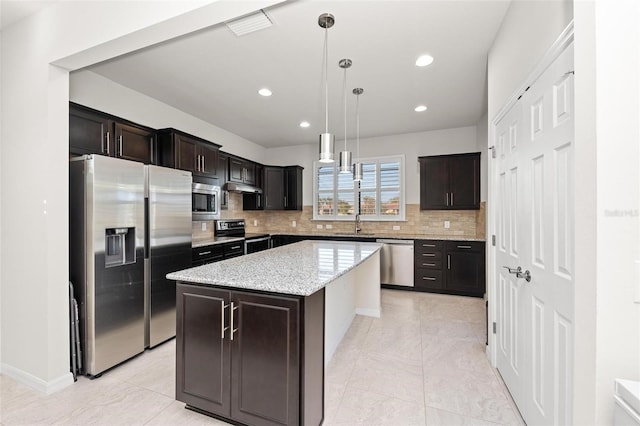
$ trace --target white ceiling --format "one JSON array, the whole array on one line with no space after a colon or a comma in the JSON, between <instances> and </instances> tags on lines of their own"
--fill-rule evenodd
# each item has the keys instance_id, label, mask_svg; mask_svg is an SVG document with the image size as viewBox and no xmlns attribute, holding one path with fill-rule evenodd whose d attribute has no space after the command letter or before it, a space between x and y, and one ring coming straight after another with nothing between
<instances>
[{"instance_id":1,"label":"white ceiling","mask_svg":"<svg viewBox=\"0 0 640 426\"><path fill-rule=\"evenodd\" d=\"M239 37L221 25L90 67L90 70L263 146L270 147L316 143L318 136L324 129L322 62L324 31L317 23L319 14L329 12L335 16L336 24L329 31L329 131L336 134L336 141L344 140L343 71L337 66L341 58L351 58L354 64L347 72L348 103L347 107L348 139L355 135L355 96L350 92L357 86L365 89L360 98L360 134L362 138L474 125L486 109L486 72L487 54L509 4L508 0L442 1L421 0L407 1L299 1L285 2L266 11L274 23L272 27ZM425 68L415 67L415 59L424 52L433 55L436 62ZM257 95L258 89L265 86L273 90L273 96L266 98ZM428 105L427 112L417 113L412 109L419 104ZM312 125L304 130L297 125L303 119Z\"/></svg>"}]
</instances>

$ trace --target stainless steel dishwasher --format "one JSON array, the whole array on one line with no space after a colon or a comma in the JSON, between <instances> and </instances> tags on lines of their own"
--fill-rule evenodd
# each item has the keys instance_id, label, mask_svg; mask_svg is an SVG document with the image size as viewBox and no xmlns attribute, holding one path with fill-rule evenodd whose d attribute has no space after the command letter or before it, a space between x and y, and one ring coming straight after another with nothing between
<instances>
[{"instance_id":1,"label":"stainless steel dishwasher","mask_svg":"<svg viewBox=\"0 0 640 426\"><path fill-rule=\"evenodd\" d=\"M386 239L377 239L376 242L384 244L381 251L380 267L381 269L381 284L412 287L414 286L414 240Z\"/></svg>"}]
</instances>

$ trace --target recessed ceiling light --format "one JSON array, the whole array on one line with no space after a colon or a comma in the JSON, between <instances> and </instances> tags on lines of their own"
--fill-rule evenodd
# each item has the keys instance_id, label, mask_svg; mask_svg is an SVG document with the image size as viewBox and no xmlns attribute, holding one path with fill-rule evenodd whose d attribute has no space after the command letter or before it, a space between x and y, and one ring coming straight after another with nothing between
<instances>
[{"instance_id":1,"label":"recessed ceiling light","mask_svg":"<svg viewBox=\"0 0 640 426\"><path fill-rule=\"evenodd\" d=\"M421 55L416 61L416 66L420 67L424 67L430 65L434 60L433 56L427 55Z\"/></svg>"},{"instance_id":2,"label":"recessed ceiling light","mask_svg":"<svg viewBox=\"0 0 640 426\"><path fill-rule=\"evenodd\" d=\"M310 123L306 121L303 121L299 123L299 126L302 128L306 128L310 127Z\"/></svg>"},{"instance_id":3,"label":"recessed ceiling light","mask_svg":"<svg viewBox=\"0 0 640 426\"><path fill-rule=\"evenodd\" d=\"M272 91L267 88L263 88L258 91L258 92L261 96L266 97L268 97L272 95Z\"/></svg>"},{"instance_id":4,"label":"recessed ceiling light","mask_svg":"<svg viewBox=\"0 0 640 426\"><path fill-rule=\"evenodd\" d=\"M417 112L422 112L427 110L427 106L423 105L418 105L420 106L416 106L414 110Z\"/></svg>"}]
</instances>

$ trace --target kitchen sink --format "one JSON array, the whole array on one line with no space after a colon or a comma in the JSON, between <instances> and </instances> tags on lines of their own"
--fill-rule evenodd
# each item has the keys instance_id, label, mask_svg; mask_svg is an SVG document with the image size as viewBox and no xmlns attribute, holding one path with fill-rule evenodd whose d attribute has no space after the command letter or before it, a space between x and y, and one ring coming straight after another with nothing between
<instances>
[{"instance_id":1,"label":"kitchen sink","mask_svg":"<svg viewBox=\"0 0 640 426\"><path fill-rule=\"evenodd\" d=\"M336 233L333 235L338 236L354 237L371 236L375 236L375 234L373 233L357 233L359 234L351 233Z\"/></svg>"}]
</instances>

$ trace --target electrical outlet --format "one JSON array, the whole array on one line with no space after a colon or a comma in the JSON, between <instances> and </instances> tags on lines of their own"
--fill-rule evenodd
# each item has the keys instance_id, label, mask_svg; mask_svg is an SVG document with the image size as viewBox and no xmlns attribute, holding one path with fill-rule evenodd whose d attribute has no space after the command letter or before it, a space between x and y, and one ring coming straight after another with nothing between
<instances>
[{"instance_id":1,"label":"electrical outlet","mask_svg":"<svg viewBox=\"0 0 640 426\"><path fill-rule=\"evenodd\" d=\"M201 229L202 231L206 231L207 229L207 224L206 222L202 222L201 225Z\"/></svg>"},{"instance_id":2,"label":"electrical outlet","mask_svg":"<svg viewBox=\"0 0 640 426\"><path fill-rule=\"evenodd\" d=\"M316 228L320 230L323 229L323 225L322 224L318 224L317 223Z\"/></svg>"},{"instance_id":3,"label":"electrical outlet","mask_svg":"<svg viewBox=\"0 0 640 426\"><path fill-rule=\"evenodd\" d=\"M291 224L291 226L295 228L297 225L297 223L294 219Z\"/></svg>"},{"instance_id":4,"label":"electrical outlet","mask_svg":"<svg viewBox=\"0 0 640 426\"><path fill-rule=\"evenodd\" d=\"M330 224L327 224L326 227L326 229L331 229L334 227Z\"/></svg>"},{"instance_id":5,"label":"electrical outlet","mask_svg":"<svg viewBox=\"0 0 640 426\"><path fill-rule=\"evenodd\" d=\"M392 229L395 231L399 231L400 230L400 226L398 225L393 225Z\"/></svg>"},{"instance_id":6,"label":"electrical outlet","mask_svg":"<svg viewBox=\"0 0 640 426\"><path fill-rule=\"evenodd\" d=\"M449 229L450 227L450 221L444 221L444 227L445 229Z\"/></svg>"},{"instance_id":7,"label":"electrical outlet","mask_svg":"<svg viewBox=\"0 0 640 426\"><path fill-rule=\"evenodd\" d=\"M255 226L259 225L258 224L258 221L254 219L253 224Z\"/></svg>"}]
</instances>

